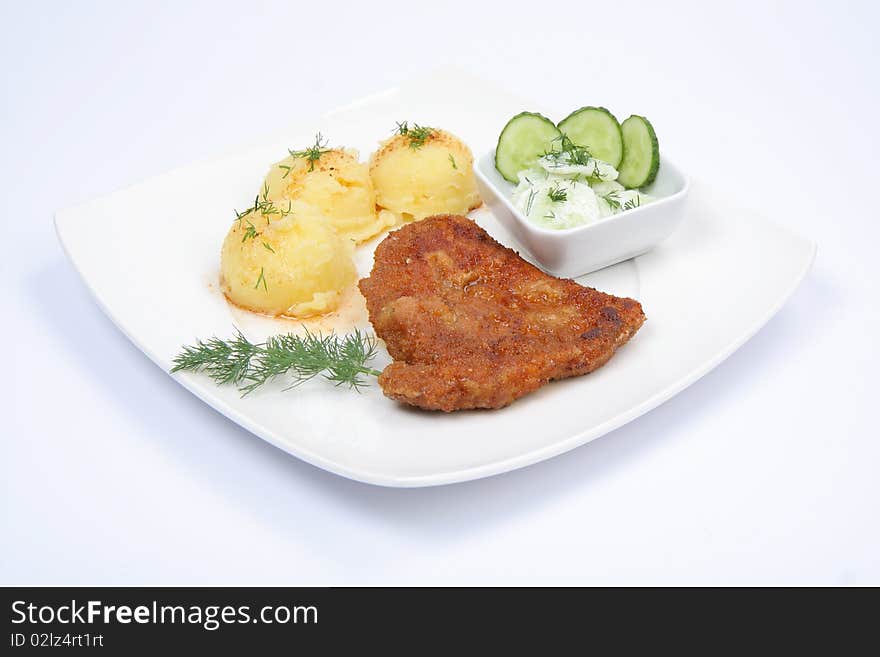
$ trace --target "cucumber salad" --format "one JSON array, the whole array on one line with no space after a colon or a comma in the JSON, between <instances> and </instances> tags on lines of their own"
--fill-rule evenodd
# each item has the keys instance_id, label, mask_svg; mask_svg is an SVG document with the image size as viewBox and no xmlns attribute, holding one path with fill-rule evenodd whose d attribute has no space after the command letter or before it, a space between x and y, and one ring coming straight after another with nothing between
<instances>
[{"instance_id":1,"label":"cucumber salad","mask_svg":"<svg viewBox=\"0 0 880 657\"><path fill-rule=\"evenodd\" d=\"M593 223L605 217L639 207L655 199L640 190L654 182L659 168L659 145L652 126L645 117L633 115L620 124L608 110L600 107L584 107L572 113L557 125L538 113L524 112L513 117L502 130L495 153L495 167L504 178L515 185L512 195L513 202L531 222L546 228L565 229Z\"/></svg>"}]
</instances>

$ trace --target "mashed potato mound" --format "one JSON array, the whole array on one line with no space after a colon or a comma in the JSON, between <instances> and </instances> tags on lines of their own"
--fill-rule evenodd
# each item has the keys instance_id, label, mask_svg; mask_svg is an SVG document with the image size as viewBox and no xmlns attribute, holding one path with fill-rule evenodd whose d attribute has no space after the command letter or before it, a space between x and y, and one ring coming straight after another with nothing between
<instances>
[{"instance_id":1,"label":"mashed potato mound","mask_svg":"<svg viewBox=\"0 0 880 657\"><path fill-rule=\"evenodd\" d=\"M279 207L287 208L289 203L296 207L312 206L325 216L340 235L361 242L373 237L388 227L391 219L386 216L381 218L377 215L375 195L367 164L359 162L357 151L345 149L322 150L319 158L311 161L308 157L291 155L272 166L265 180L264 187L267 191L267 197Z\"/></svg>"},{"instance_id":2,"label":"mashed potato mound","mask_svg":"<svg viewBox=\"0 0 880 657\"><path fill-rule=\"evenodd\" d=\"M398 221L418 220L436 213L463 214L479 206L481 201L477 191L472 168L473 158L471 151L461 140L444 130L420 128L430 133L422 140L414 141L410 134L398 134L385 141L371 157L369 171L380 210L379 217L397 216Z\"/></svg>"},{"instance_id":3,"label":"mashed potato mound","mask_svg":"<svg viewBox=\"0 0 880 657\"><path fill-rule=\"evenodd\" d=\"M262 215L259 210L250 212L234 222L223 244L221 254L221 282L223 291L231 301L247 309L273 315L282 314L303 317L330 312L337 308L343 291L356 280L356 272L353 262L353 240L338 235L325 216L304 203L297 212L285 215Z\"/></svg>"}]
</instances>

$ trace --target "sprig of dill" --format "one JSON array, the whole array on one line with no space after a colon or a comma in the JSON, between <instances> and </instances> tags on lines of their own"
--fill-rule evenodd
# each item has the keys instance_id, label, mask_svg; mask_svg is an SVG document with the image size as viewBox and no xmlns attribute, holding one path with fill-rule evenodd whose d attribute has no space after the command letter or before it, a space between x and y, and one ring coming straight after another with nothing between
<instances>
[{"instance_id":1,"label":"sprig of dill","mask_svg":"<svg viewBox=\"0 0 880 657\"><path fill-rule=\"evenodd\" d=\"M258 289L262 283L264 291L268 292L268 288L264 273L264 268L262 266L257 280L255 284L254 289Z\"/></svg>"},{"instance_id":2,"label":"sprig of dill","mask_svg":"<svg viewBox=\"0 0 880 657\"><path fill-rule=\"evenodd\" d=\"M259 350L259 345L253 344L239 332L233 339L224 340L214 337L206 341L199 340L195 345L183 347L181 352L174 358L172 372L184 371L203 372L209 375L217 385L234 384L240 386L248 376L252 362Z\"/></svg>"},{"instance_id":3,"label":"sprig of dill","mask_svg":"<svg viewBox=\"0 0 880 657\"><path fill-rule=\"evenodd\" d=\"M550 188L547 193L549 198L553 202L563 202L567 200L567 190L561 188L560 184L558 182L554 187Z\"/></svg>"},{"instance_id":4,"label":"sprig of dill","mask_svg":"<svg viewBox=\"0 0 880 657\"><path fill-rule=\"evenodd\" d=\"M342 336L331 334L325 336L307 331L302 335L287 334L270 337L264 343L252 343L240 332L227 341L216 337L184 346L173 362L172 373L182 371L203 372L209 375L217 385L235 384L245 396L270 381L283 377L289 378L290 383L285 389L293 388L319 375L339 386L344 385L357 390L367 384L366 376L378 376L381 372L366 365L375 356L377 344L375 337L355 329L355 332Z\"/></svg>"},{"instance_id":5,"label":"sprig of dill","mask_svg":"<svg viewBox=\"0 0 880 657\"><path fill-rule=\"evenodd\" d=\"M331 149L326 148L328 143L319 131L316 135L314 144L306 149L296 151L288 149L290 156L297 158L305 158L309 163L309 172L313 171L316 162L320 159L322 155ZM286 178L290 174L292 167L285 165L279 165L279 167L286 170L282 178Z\"/></svg>"},{"instance_id":6,"label":"sprig of dill","mask_svg":"<svg viewBox=\"0 0 880 657\"><path fill-rule=\"evenodd\" d=\"M448 158L451 164L453 169L457 170L458 169L456 161L454 157L451 153L448 153Z\"/></svg>"},{"instance_id":7,"label":"sprig of dill","mask_svg":"<svg viewBox=\"0 0 880 657\"><path fill-rule=\"evenodd\" d=\"M640 198L637 194L635 197L629 199L623 206L623 210L627 210L634 209L640 206Z\"/></svg>"},{"instance_id":8,"label":"sprig of dill","mask_svg":"<svg viewBox=\"0 0 880 657\"><path fill-rule=\"evenodd\" d=\"M619 198L619 191L614 190L603 196L601 196L606 202L612 210L620 210L621 204Z\"/></svg>"},{"instance_id":9,"label":"sprig of dill","mask_svg":"<svg viewBox=\"0 0 880 657\"><path fill-rule=\"evenodd\" d=\"M397 134L407 137L409 141L409 147L415 150L422 147L430 136L434 135L436 129L426 126L422 126L418 124L414 123L410 127L408 121L396 122L397 127L396 130Z\"/></svg>"},{"instance_id":10,"label":"sprig of dill","mask_svg":"<svg viewBox=\"0 0 880 657\"><path fill-rule=\"evenodd\" d=\"M267 182L264 186L261 194L256 195L252 206L243 211L234 210L236 217L235 221L241 228L243 220L246 220L248 225L245 229L245 234L242 240L243 243L248 239L252 239L260 235L248 217L250 215L256 216L258 214L265 219L268 226L273 216L285 217L292 213L292 205L289 200L286 208L281 208L275 205L274 201L268 199L269 188Z\"/></svg>"},{"instance_id":11,"label":"sprig of dill","mask_svg":"<svg viewBox=\"0 0 880 657\"><path fill-rule=\"evenodd\" d=\"M250 214L253 208L249 208L240 212L236 208L234 210L236 217L235 221L241 226L242 221L246 216Z\"/></svg>"},{"instance_id":12,"label":"sprig of dill","mask_svg":"<svg viewBox=\"0 0 880 657\"><path fill-rule=\"evenodd\" d=\"M246 219L247 225L244 232L241 242L243 243L250 239L254 239L261 234L256 231L254 224L249 220L251 219Z\"/></svg>"},{"instance_id":13,"label":"sprig of dill","mask_svg":"<svg viewBox=\"0 0 880 657\"><path fill-rule=\"evenodd\" d=\"M559 142L558 147L554 146L549 150L544 153L543 157L547 159L553 164L558 166L569 165L588 165L593 158L588 148L574 143L565 133L554 139L553 143Z\"/></svg>"},{"instance_id":14,"label":"sprig of dill","mask_svg":"<svg viewBox=\"0 0 880 657\"><path fill-rule=\"evenodd\" d=\"M614 190L605 195L599 197L606 201L612 210L623 211L634 209L640 206L640 196L637 194L621 204L620 197L620 192Z\"/></svg>"},{"instance_id":15,"label":"sprig of dill","mask_svg":"<svg viewBox=\"0 0 880 657\"><path fill-rule=\"evenodd\" d=\"M526 205L526 209L525 211L526 215L530 215L534 200L537 195L537 190L533 189L530 189L529 194Z\"/></svg>"}]
</instances>

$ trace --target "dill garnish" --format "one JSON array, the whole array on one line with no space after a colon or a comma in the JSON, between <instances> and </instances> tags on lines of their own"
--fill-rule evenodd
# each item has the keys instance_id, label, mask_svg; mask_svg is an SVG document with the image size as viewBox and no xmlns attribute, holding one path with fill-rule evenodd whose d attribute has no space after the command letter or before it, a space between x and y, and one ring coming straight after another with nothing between
<instances>
[{"instance_id":1,"label":"dill garnish","mask_svg":"<svg viewBox=\"0 0 880 657\"><path fill-rule=\"evenodd\" d=\"M289 201L286 209L279 208L268 198L269 186L265 183L262 193L255 197L253 206L241 212L234 210L236 217L235 221L241 226L243 219L252 214L255 216L259 214L266 219L267 226L270 222L271 218L275 215L282 217L288 216L291 212L291 202ZM255 229L251 221L247 219L248 227L242 242L249 238L254 238L260 234Z\"/></svg>"},{"instance_id":2,"label":"dill garnish","mask_svg":"<svg viewBox=\"0 0 880 657\"><path fill-rule=\"evenodd\" d=\"M326 148L327 142L319 131L315 138L315 143L311 146L303 150L297 151L287 149L291 157L298 158L305 158L309 163L309 172L314 171L315 162L319 160L323 154L331 150ZM290 173L292 167L285 165L279 165L279 167L286 170L282 178L286 178Z\"/></svg>"},{"instance_id":3,"label":"dill garnish","mask_svg":"<svg viewBox=\"0 0 880 657\"><path fill-rule=\"evenodd\" d=\"M427 139L435 134L435 129L427 126L421 126L415 123L410 126L406 120L402 122L397 122L397 127L396 132L400 135L408 138L410 148L417 149L422 147L425 143Z\"/></svg>"},{"instance_id":4,"label":"dill garnish","mask_svg":"<svg viewBox=\"0 0 880 657\"><path fill-rule=\"evenodd\" d=\"M607 194L601 197L607 202L611 209L616 210L620 210L621 204L619 198L619 191L612 191Z\"/></svg>"},{"instance_id":5,"label":"dill garnish","mask_svg":"<svg viewBox=\"0 0 880 657\"><path fill-rule=\"evenodd\" d=\"M640 206L640 198L637 193L636 196L628 200L623 206L623 210L627 210L634 209Z\"/></svg>"},{"instance_id":6,"label":"dill garnish","mask_svg":"<svg viewBox=\"0 0 880 657\"><path fill-rule=\"evenodd\" d=\"M255 239L260 233L256 231L254 224L247 218L247 226L244 231L242 239L242 243L246 242L249 239Z\"/></svg>"},{"instance_id":7,"label":"dill garnish","mask_svg":"<svg viewBox=\"0 0 880 657\"><path fill-rule=\"evenodd\" d=\"M304 335L285 334L268 338L264 343L251 343L240 331L230 340L215 338L184 347L174 359L172 373L180 371L205 372L219 385L235 384L245 396L271 380L284 376L291 378L289 389L320 375L337 385L346 385L356 390L367 384L365 376L378 376L381 372L366 365L376 354L376 338L357 330L342 337L332 334L324 336L306 331Z\"/></svg>"},{"instance_id":8,"label":"dill garnish","mask_svg":"<svg viewBox=\"0 0 880 657\"><path fill-rule=\"evenodd\" d=\"M248 208L247 210L240 212L236 209L234 209L236 217L235 221L241 226L242 219L246 216L251 212L252 208Z\"/></svg>"},{"instance_id":9,"label":"dill garnish","mask_svg":"<svg viewBox=\"0 0 880 657\"><path fill-rule=\"evenodd\" d=\"M451 163L453 169L457 170L458 169L454 156L450 153L449 152L448 157L448 158Z\"/></svg>"},{"instance_id":10,"label":"dill garnish","mask_svg":"<svg viewBox=\"0 0 880 657\"><path fill-rule=\"evenodd\" d=\"M529 215L531 213L531 209L535 198L537 194L537 190L533 188L529 191L529 194L526 205L526 215Z\"/></svg>"},{"instance_id":11,"label":"dill garnish","mask_svg":"<svg viewBox=\"0 0 880 657\"><path fill-rule=\"evenodd\" d=\"M258 289L261 283L263 284L264 291L268 292L267 283L264 274L264 267L262 267L256 283L253 289Z\"/></svg>"},{"instance_id":12,"label":"dill garnish","mask_svg":"<svg viewBox=\"0 0 880 657\"><path fill-rule=\"evenodd\" d=\"M544 153L543 157L547 159L550 163L557 166L572 165L588 165L593 158L588 148L575 144L567 135L563 134L561 136L554 139L553 142L559 142L558 148L554 148Z\"/></svg>"},{"instance_id":13,"label":"dill garnish","mask_svg":"<svg viewBox=\"0 0 880 657\"><path fill-rule=\"evenodd\" d=\"M185 346L174 359L172 373L180 371L202 371L208 374L217 385L231 384L240 385L248 375L251 363L259 349L258 345L252 344L239 332L235 338L226 341L215 337L207 341L199 341L193 346Z\"/></svg>"},{"instance_id":14,"label":"dill garnish","mask_svg":"<svg viewBox=\"0 0 880 657\"><path fill-rule=\"evenodd\" d=\"M558 182L554 187L548 190L548 196L552 202L563 202L567 200L567 190L561 188Z\"/></svg>"}]
</instances>

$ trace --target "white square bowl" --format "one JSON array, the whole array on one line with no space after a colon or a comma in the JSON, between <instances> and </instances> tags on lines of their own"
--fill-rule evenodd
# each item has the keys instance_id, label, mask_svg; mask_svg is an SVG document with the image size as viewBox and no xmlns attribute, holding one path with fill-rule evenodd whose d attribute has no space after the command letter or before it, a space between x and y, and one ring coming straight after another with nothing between
<instances>
[{"instance_id":1,"label":"white square bowl","mask_svg":"<svg viewBox=\"0 0 880 657\"><path fill-rule=\"evenodd\" d=\"M657 198L653 202L600 220L592 224L566 229L550 229L533 224L512 202L513 185L502 177L495 167L495 154L493 149L476 161L474 167L478 187L482 198L497 218L544 269L557 276L574 278L646 253L673 233L684 217L684 206L689 186L686 176L665 158L661 158L661 164L656 180L642 191Z\"/></svg>"}]
</instances>

